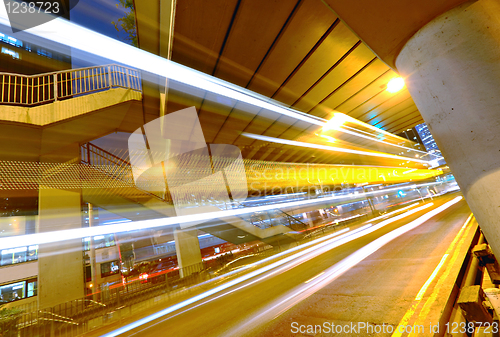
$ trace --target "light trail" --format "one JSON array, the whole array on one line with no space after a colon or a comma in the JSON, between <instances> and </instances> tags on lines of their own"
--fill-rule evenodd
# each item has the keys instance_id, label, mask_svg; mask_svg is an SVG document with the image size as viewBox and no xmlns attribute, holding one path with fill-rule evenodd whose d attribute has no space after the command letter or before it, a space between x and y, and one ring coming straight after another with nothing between
<instances>
[{"instance_id":1,"label":"light trail","mask_svg":"<svg viewBox=\"0 0 500 337\"><path fill-rule=\"evenodd\" d=\"M255 277L272 270L269 274L263 275L249 284L253 284L295 267L332 249L373 232L388 224L403 218L399 216L393 219L389 219L375 226L369 224L339 236L327 240L268 265L232 280L215 288L198 295L132 323L104 335L104 337L114 337L136 328L195 303L241 283ZM416 212L421 211L433 205L432 203L404 213L404 217L408 216ZM247 284L208 300L205 303L212 301L249 285ZM458 202L463 197L459 197L452 200ZM303 245L294 248L297 249L304 248ZM264 260L258 262L264 264ZM290 253L286 251L282 253Z\"/></svg>"},{"instance_id":2,"label":"light trail","mask_svg":"<svg viewBox=\"0 0 500 337\"><path fill-rule=\"evenodd\" d=\"M25 30L29 34L73 48L135 68L155 74L204 90L218 94L246 103L319 126L323 127L327 124L328 120L311 115L289 108L274 100L231 83L189 68L114 39L108 37L91 30L75 24L62 18L57 18L43 24ZM5 7L0 4L0 24L10 27L10 22ZM41 41L35 39L20 32L24 39L38 45ZM52 42L49 47L64 54L66 52ZM48 15L44 13L38 13L39 16ZM368 128L375 128L367 123ZM401 146L389 143L385 143L394 146ZM378 132L388 133L382 130ZM413 151L415 149L405 148ZM346 133L347 130L340 130Z\"/></svg>"},{"instance_id":3,"label":"light trail","mask_svg":"<svg viewBox=\"0 0 500 337\"><path fill-rule=\"evenodd\" d=\"M249 138L270 142L301 147L311 148L330 151L356 154L377 157L393 159L404 161L410 161L428 164L430 163L428 161L407 157L402 156L383 153L370 152L350 149L325 145L296 141L283 139L261 135L253 134L244 132L242 135Z\"/></svg>"},{"instance_id":4,"label":"light trail","mask_svg":"<svg viewBox=\"0 0 500 337\"><path fill-rule=\"evenodd\" d=\"M226 217L235 216L274 209L284 209L291 208L337 200L356 198L364 198L369 195L386 194L392 191L418 187L418 185L399 186L399 187L361 193L354 196L348 195L334 196L317 199L296 201L285 203L266 205L228 210L171 217L112 224L101 226L79 228L15 236L0 238L0 249L5 249L31 245L52 243L75 239L81 239L92 236L111 234L169 226L199 221L204 221L216 219L222 219Z\"/></svg>"},{"instance_id":5,"label":"light trail","mask_svg":"<svg viewBox=\"0 0 500 337\"><path fill-rule=\"evenodd\" d=\"M374 253L384 246L398 237L414 229L458 202L464 198L460 196L428 212L424 215L411 222L388 233L375 240L363 247L328 269L322 274L297 287L281 298L275 301L264 309L256 316L250 320L225 334L224 336L240 336L244 335L262 323L276 318L300 302L327 285L336 279L370 255Z\"/></svg>"},{"instance_id":6,"label":"light trail","mask_svg":"<svg viewBox=\"0 0 500 337\"><path fill-rule=\"evenodd\" d=\"M390 143L380 139L373 137L364 135L358 132L362 131L345 125L341 125L337 130L338 131L350 134L359 137L367 139L373 141L396 147L402 148L408 150L410 150L414 152L418 152L423 154L427 154L427 152L409 148L405 146ZM356 131L347 130L346 128L347 128L351 129Z\"/></svg>"},{"instance_id":7,"label":"light trail","mask_svg":"<svg viewBox=\"0 0 500 337\"><path fill-rule=\"evenodd\" d=\"M108 37L60 18L56 18L41 25L26 30L26 32L45 39L101 57L138 69L162 76L191 86L221 95L287 116L313 124L321 126L325 125L325 121L298 111L287 108L264 96L255 93L249 90L189 68L114 39ZM4 6L0 6L0 24L10 27L10 23Z\"/></svg>"},{"instance_id":8,"label":"light trail","mask_svg":"<svg viewBox=\"0 0 500 337\"><path fill-rule=\"evenodd\" d=\"M407 174L415 171L418 169L413 169L403 172L403 174Z\"/></svg>"}]
</instances>

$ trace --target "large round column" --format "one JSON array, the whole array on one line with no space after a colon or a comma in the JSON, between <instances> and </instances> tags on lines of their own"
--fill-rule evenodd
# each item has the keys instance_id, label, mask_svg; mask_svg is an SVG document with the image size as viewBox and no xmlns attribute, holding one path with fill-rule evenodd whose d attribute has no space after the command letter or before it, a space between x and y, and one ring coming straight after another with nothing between
<instances>
[{"instance_id":1,"label":"large round column","mask_svg":"<svg viewBox=\"0 0 500 337\"><path fill-rule=\"evenodd\" d=\"M403 77L414 100L452 171L496 256L500 258L500 0L480 0L461 5L438 17L418 31L406 44L397 58L396 65Z\"/></svg>"}]
</instances>

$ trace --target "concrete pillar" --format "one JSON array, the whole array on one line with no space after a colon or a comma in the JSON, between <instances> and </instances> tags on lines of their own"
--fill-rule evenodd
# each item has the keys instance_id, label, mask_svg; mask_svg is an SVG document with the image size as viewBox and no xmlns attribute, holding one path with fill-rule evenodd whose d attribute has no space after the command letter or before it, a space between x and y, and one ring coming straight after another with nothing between
<instances>
[{"instance_id":1,"label":"concrete pillar","mask_svg":"<svg viewBox=\"0 0 500 337\"><path fill-rule=\"evenodd\" d=\"M51 307L61 303L84 297L84 285L82 247L82 239L76 239L50 244L44 244L39 246L38 273L38 303L40 309ZM57 231L81 227L81 193L77 191L70 191L53 189L40 186L39 193L39 224L38 232Z\"/></svg>"},{"instance_id":2,"label":"concrete pillar","mask_svg":"<svg viewBox=\"0 0 500 337\"><path fill-rule=\"evenodd\" d=\"M500 257L500 15L500 2L496 0L481 0L461 5L439 16L418 31L405 45L396 60L397 69L405 79L407 87L445 158L495 255Z\"/></svg>"},{"instance_id":3,"label":"concrete pillar","mask_svg":"<svg viewBox=\"0 0 500 337\"><path fill-rule=\"evenodd\" d=\"M180 270L180 276L185 277L197 271L201 270L201 262L202 262L199 242L198 237L198 231L195 227L190 229L174 229L174 235L175 245L178 263Z\"/></svg>"}]
</instances>

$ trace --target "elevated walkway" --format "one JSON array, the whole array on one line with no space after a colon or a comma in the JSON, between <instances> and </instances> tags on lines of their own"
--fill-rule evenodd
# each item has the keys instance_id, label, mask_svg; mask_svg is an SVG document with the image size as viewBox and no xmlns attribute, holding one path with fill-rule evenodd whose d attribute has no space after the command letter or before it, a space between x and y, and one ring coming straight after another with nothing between
<instances>
[{"instance_id":1,"label":"elevated walkway","mask_svg":"<svg viewBox=\"0 0 500 337\"><path fill-rule=\"evenodd\" d=\"M0 73L0 132L13 140L11 147L0 149L0 155L4 160L17 161L63 163L50 168L40 167L41 176L35 183L63 189L67 186L81 187L83 199L128 219L137 220L175 216L175 210L171 200L161 195L142 190L134 184L130 163L88 142L115 131L132 132L144 124L142 81L139 71L118 65L106 65L29 76L9 73ZM295 235L289 232L303 229L307 226L284 212L268 212L267 219L261 219L258 215L228 218L201 224L199 228L225 240L237 244L261 239L273 245L280 245L295 241ZM73 160L78 144L83 144L80 149L80 163ZM52 186L53 181L58 181L60 186Z\"/></svg>"},{"instance_id":2,"label":"elevated walkway","mask_svg":"<svg viewBox=\"0 0 500 337\"><path fill-rule=\"evenodd\" d=\"M130 164L126 161L91 143L86 143L81 148L81 163L85 165L85 169L81 170L83 199L94 204L126 218L135 220L156 218L168 216L175 216L175 210L171 200L167 197L142 190L135 185ZM231 243L238 244L257 240L261 240L272 245L283 245L296 241L297 234L291 232L304 229L308 226L285 212L278 210L273 210L257 214L245 215L209 221L196 226L204 231Z\"/></svg>"},{"instance_id":3,"label":"elevated walkway","mask_svg":"<svg viewBox=\"0 0 500 337\"><path fill-rule=\"evenodd\" d=\"M0 149L0 156L5 160L43 161L64 162L68 159L59 153L72 144L81 144L103 136L112 132L119 131L131 132L143 124L142 100L142 91L140 74L137 70L117 65L102 66L78 69L29 76L9 73L0 73L0 133L10 140L10 146Z\"/></svg>"}]
</instances>

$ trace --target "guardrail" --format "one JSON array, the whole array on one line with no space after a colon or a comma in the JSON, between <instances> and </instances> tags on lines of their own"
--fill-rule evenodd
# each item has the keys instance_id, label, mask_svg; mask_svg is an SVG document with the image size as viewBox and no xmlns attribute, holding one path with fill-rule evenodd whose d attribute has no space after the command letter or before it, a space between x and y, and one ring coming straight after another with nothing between
<instances>
[{"instance_id":1,"label":"guardrail","mask_svg":"<svg viewBox=\"0 0 500 337\"><path fill-rule=\"evenodd\" d=\"M156 194L139 188L135 183L133 177L131 165L125 160L89 142L80 146L80 162L93 167L101 172L106 174L114 179L118 179L142 191L142 193L146 194L152 197L165 202L171 202L171 199L167 198L163 195Z\"/></svg>"},{"instance_id":2,"label":"guardrail","mask_svg":"<svg viewBox=\"0 0 500 337\"><path fill-rule=\"evenodd\" d=\"M106 172L129 183L133 184L133 180L131 168L129 163L121 158L91 143L86 143L81 146L80 155L81 153L81 162L85 164L91 165L103 168L106 168Z\"/></svg>"},{"instance_id":3,"label":"guardrail","mask_svg":"<svg viewBox=\"0 0 500 337\"><path fill-rule=\"evenodd\" d=\"M134 69L114 64L108 65L76 69L33 75L25 75L9 73L0 73L0 104L13 105L32 106L54 102L60 100L114 88L126 88L142 92L140 71Z\"/></svg>"}]
</instances>

